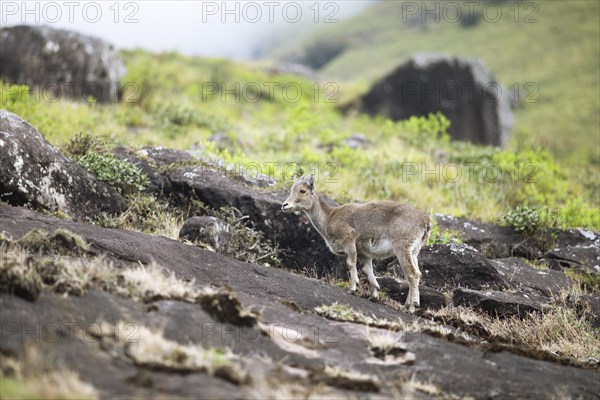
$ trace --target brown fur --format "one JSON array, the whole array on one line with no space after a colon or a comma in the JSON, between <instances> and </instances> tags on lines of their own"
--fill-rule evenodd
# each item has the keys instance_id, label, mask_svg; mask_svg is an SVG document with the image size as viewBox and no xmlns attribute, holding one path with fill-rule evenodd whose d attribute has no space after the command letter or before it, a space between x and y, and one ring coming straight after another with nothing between
<instances>
[{"instance_id":1,"label":"brown fur","mask_svg":"<svg viewBox=\"0 0 600 400\"><path fill-rule=\"evenodd\" d=\"M295 182L291 189L290 195L281 207L285 211L304 211L324 239L332 252L339 255L345 255L350 272L352 291L356 290L358 279L356 264L360 261L371 285L375 298L378 294L379 286L373 274L372 260L386 258L396 255L409 283L409 295L406 302L409 307L419 306L419 291L418 287L421 274L418 267L417 256L422 246L428 238L431 230L431 220L428 214L418 210L411 206L391 201L377 201L365 203L347 204L336 207L331 206L321 199L314 189L314 177L306 176Z\"/></svg>"}]
</instances>

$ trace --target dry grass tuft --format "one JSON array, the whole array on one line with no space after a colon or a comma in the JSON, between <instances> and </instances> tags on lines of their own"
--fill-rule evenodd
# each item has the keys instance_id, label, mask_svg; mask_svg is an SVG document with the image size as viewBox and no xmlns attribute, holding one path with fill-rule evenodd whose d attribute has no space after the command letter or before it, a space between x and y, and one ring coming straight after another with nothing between
<instances>
[{"instance_id":1,"label":"dry grass tuft","mask_svg":"<svg viewBox=\"0 0 600 400\"><path fill-rule=\"evenodd\" d=\"M567 358L585 364L596 364L600 358L600 332L592 327L587 320L568 304L567 299L563 296L554 301L552 305L541 313L532 313L522 320L517 317L498 319L461 307L448 307L435 311L430 311L434 318L467 330L489 341L515 346L529 352L547 352L559 358Z\"/></svg>"},{"instance_id":2,"label":"dry grass tuft","mask_svg":"<svg viewBox=\"0 0 600 400\"><path fill-rule=\"evenodd\" d=\"M2 261L0 264L0 293L7 293L31 301L35 301L39 296L43 286L43 282L37 271L24 262L18 257L13 254L8 253L0 255Z\"/></svg>"},{"instance_id":3,"label":"dry grass tuft","mask_svg":"<svg viewBox=\"0 0 600 400\"><path fill-rule=\"evenodd\" d=\"M24 235L17 243L20 248L33 253L72 255L81 255L86 254L89 250L89 244L81 236L62 228L55 230L51 235L42 230L35 229Z\"/></svg>"},{"instance_id":4,"label":"dry grass tuft","mask_svg":"<svg viewBox=\"0 0 600 400\"><path fill-rule=\"evenodd\" d=\"M152 369L177 371L182 372L200 371L208 374L222 377L234 383L245 383L247 379L247 373L241 369L236 356L229 349L214 348L206 349L199 345L191 344L184 345L165 338L162 331L150 329L144 326L120 321L113 325L103 321L98 329L89 329L89 333L102 340L105 345L113 347L113 353L123 354L131 360L136 365Z\"/></svg>"},{"instance_id":5,"label":"dry grass tuft","mask_svg":"<svg viewBox=\"0 0 600 400\"><path fill-rule=\"evenodd\" d=\"M43 398L48 399L96 399L100 397L94 387L88 383L83 382L75 372L65 369L54 369L50 370L45 361L37 350L28 346L25 350L24 360L18 360L8 357L3 357L0 361L0 391L3 399Z\"/></svg>"},{"instance_id":6,"label":"dry grass tuft","mask_svg":"<svg viewBox=\"0 0 600 400\"><path fill-rule=\"evenodd\" d=\"M398 331L403 330L404 325L401 321L395 322L371 317L357 311L346 305L335 302L330 305L323 305L315 308L316 313L329 319L348 322L352 322L364 324L370 326L387 329L394 331Z\"/></svg>"},{"instance_id":7,"label":"dry grass tuft","mask_svg":"<svg viewBox=\"0 0 600 400\"><path fill-rule=\"evenodd\" d=\"M352 370L338 366L331 366L327 365L322 371L312 373L311 378L314 382L323 383L330 386L342 389L369 392L378 392L380 389L381 383L378 377L371 375L365 374Z\"/></svg>"},{"instance_id":8,"label":"dry grass tuft","mask_svg":"<svg viewBox=\"0 0 600 400\"><path fill-rule=\"evenodd\" d=\"M380 333L369 333L367 337L367 345L372 351L376 352L380 352L387 355L390 351L399 346L400 342L399 338L393 333L389 331L384 334Z\"/></svg>"},{"instance_id":9,"label":"dry grass tuft","mask_svg":"<svg viewBox=\"0 0 600 400\"><path fill-rule=\"evenodd\" d=\"M173 300L199 304L214 317L220 321L241 326L252 326L257 322L259 315L243 307L238 298L230 290L219 290L208 287L197 288L194 281L184 281L176 277L173 273L153 264L146 266L141 265L131 268L116 268L112 263L102 259L91 260L86 258L42 259L17 250L1 254L3 261L0 265L0 292L13 294L31 301L36 301L44 285L58 293L81 296L88 290L94 288L103 290L146 303L161 300Z\"/></svg>"},{"instance_id":10,"label":"dry grass tuft","mask_svg":"<svg viewBox=\"0 0 600 400\"><path fill-rule=\"evenodd\" d=\"M173 272L168 272L154 263L148 266L140 265L137 267L127 269L119 270L117 274L117 279L119 282L118 289L125 291L125 295L144 302L150 302L158 300L178 300L193 303L206 292L208 294L212 294L212 290L208 289L200 290L194 287L195 281L184 281L176 277Z\"/></svg>"},{"instance_id":11,"label":"dry grass tuft","mask_svg":"<svg viewBox=\"0 0 600 400\"><path fill-rule=\"evenodd\" d=\"M176 240L178 239L179 232L188 214L180 209L172 207L167 201L160 200L153 196L143 193L137 193L128 197L128 209L119 216L110 218L104 217L97 222L101 225L105 227L135 231L147 234L160 235Z\"/></svg>"}]
</instances>

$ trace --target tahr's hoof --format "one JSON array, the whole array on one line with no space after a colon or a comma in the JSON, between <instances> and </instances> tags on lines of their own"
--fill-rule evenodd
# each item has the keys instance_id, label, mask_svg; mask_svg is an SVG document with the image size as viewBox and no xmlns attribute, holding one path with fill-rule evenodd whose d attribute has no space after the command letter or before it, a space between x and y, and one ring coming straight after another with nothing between
<instances>
[{"instance_id":1,"label":"tahr's hoof","mask_svg":"<svg viewBox=\"0 0 600 400\"><path fill-rule=\"evenodd\" d=\"M405 304L405 310L411 313L413 313L418 309L420 308L420 305L416 303L411 303L413 304Z\"/></svg>"}]
</instances>

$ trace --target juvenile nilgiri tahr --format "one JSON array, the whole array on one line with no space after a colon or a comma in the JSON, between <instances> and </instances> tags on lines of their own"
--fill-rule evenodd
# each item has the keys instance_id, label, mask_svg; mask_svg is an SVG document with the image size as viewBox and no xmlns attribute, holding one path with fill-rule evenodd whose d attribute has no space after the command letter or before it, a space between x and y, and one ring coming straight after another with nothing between
<instances>
[{"instance_id":1,"label":"juvenile nilgiri tahr","mask_svg":"<svg viewBox=\"0 0 600 400\"><path fill-rule=\"evenodd\" d=\"M372 260L396 256L403 270L409 285L409 291L406 304L410 309L420 306L419 285L421 274L418 265L417 257L423 244L427 241L432 227L431 218L427 213L418 210L411 206L391 201L376 201L365 203L355 203L332 207L320 198L314 187L314 175L299 178L293 185L289 196L282 205L283 212L300 211L305 212L332 252L338 255L345 255L350 274L350 290L355 292L358 281L357 261L360 261L371 285L373 296L377 298L379 286L373 272Z\"/></svg>"}]
</instances>

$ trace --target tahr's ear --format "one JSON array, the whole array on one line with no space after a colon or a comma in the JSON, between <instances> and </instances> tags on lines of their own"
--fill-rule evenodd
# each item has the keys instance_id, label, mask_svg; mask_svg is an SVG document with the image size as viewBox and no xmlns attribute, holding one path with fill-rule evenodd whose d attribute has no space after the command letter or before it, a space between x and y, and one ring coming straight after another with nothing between
<instances>
[{"instance_id":1,"label":"tahr's ear","mask_svg":"<svg viewBox=\"0 0 600 400\"><path fill-rule=\"evenodd\" d=\"M311 174L306 177L305 181L307 184L310 190L313 191L314 189L314 174Z\"/></svg>"}]
</instances>

